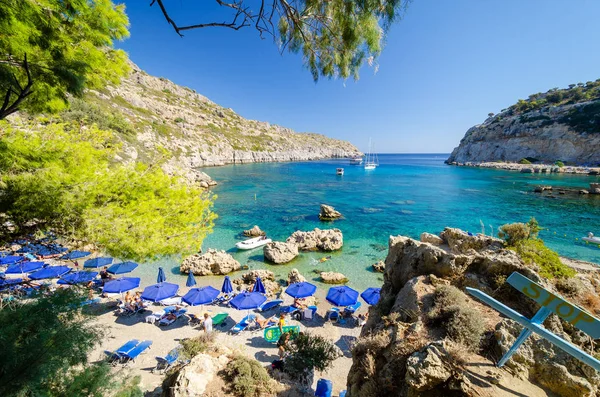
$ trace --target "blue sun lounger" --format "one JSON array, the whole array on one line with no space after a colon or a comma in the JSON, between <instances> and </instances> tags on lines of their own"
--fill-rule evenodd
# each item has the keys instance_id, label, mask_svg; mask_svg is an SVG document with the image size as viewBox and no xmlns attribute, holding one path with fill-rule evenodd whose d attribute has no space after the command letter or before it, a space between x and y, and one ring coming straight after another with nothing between
<instances>
[{"instance_id":1,"label":"blue sun lounger","mask_svg":"<svg viewBox=\"0 0 600 397\"><path fill-rule=\"evenodd\" d=\"M121 361L123 355L129 352L139 344L139 340L134 339L127 342L123 345L113 352L109 351L105 351L109 362L114 365Z\"/></svg>"},{"instance_id":2,"label":"blue sun lounger","mask_svg":"<svg viewBox=\"0 0 600 397\"><path fill-rule=\"evenodd\" d=\"M179 357L180 347L173 348L165 357L156 356L157 363L155 368L150 371L153 373L157 372L160 374L164 374L168 369L179 361Z\"/></svg>"},{"instance_id":3,"label":"blue sun lounger","mask_svg":"<svg viewBox=\"0 0 600 397\"><path fill-rule=\"evenodd\" d=\"M347 315L351 315L355 313L361 306L361 302L359 302L357 301L354 305L346 306L344 309L344 314Z\"/></svg>"},{"instance_id":4,"label":"blue sun lounger","mask_svg":"<svg viewBox=\"0 0 600 397\"><path fill-rule=\"evenodd\" d=\"M256 315L254 314L250 314L246 316L239 322L232 327L229 332L233 334L237 334L241 332L247 328L250 324L256 320Z\"/></svg>"},{"instance_id":5,"label":"blue sun lounger","mask_svg":"<svg viewBox=\"0 0 600 397\"><path fill-rule=\"evenodd\" d=\"M257 308L258 311L263 312L270 310L277 307L283 303L283 300L274 300L270 301L265 301L262 305Z\"/></svg>"},{"instance_id":6,"label":"blue sun lounger","mask_svg":"<svg viewBox=\"0 0 600 397\"><path fill-rule=\"evenodd\" d=\"M120 362L126 367L129 363L134 362L136 358L148 349L149 349L153 342L149 340L145 340L136 345L135 347L127 352L122 354L122 358Z\"/></svg>"}]
</instances>

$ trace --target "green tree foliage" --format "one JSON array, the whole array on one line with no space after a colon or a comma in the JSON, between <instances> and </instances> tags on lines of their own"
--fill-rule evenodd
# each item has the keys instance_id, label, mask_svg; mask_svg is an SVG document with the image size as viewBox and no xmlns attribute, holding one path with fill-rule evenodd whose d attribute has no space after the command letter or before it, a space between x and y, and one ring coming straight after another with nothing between
<instances>
[{"instance_id":1,"label":"green tree foliage","mask_svg":"<svg viewBox=\"0 0 600 397\"><path fill-rule=\"evenodd\" d=\"M232 394L241 397L258 397L271 394L275 389L273 381L264 367L257 361L238 354L229 362L223 372L224 377L229 383Z\"/></svg>"},{"instance_id":2,"label":"green tree foliage","mask_svg":"<svg viewBox=\"0 0 600 397\"><path fill-rule=\"evenodd\" d=\"M529 238L530 234L530 230L528 225L523 223L514 223L512 224L506 224L501 226L498 234L500 238L504 239L509 246L513 246L518 242L525 239Z\"/></svg>"},{"instance_id":3,"label":"green tree foliage","mask_svg":"<svg viewBox=\"0 0 600 397\"><path fill-rule=\"evenodd\" d=\"M19 233L32 228L43 231L51 229L64 236L95 243L112 255L123 258L140 259L161 255L198 252L205 235L211 231L215 216L212 212L212 197L200 188L186 184L182 179L166 175L160 167L160 158L151 166L137 162L119 163L114 160L120 147L114 135L95 126L82 127L77 123L50 123L45 126L35 122L12 126L5 122L0 127L0 212L4 213Z\"/></svg>"},{"instance_id":4,"label":"green tree foliage","mask_svg":"<svg viewBox=\"0 0 600 397\"><path fill-rule=\"evenodd\" d=\"M151 5L158 5L162 13L178 34L191 29L214 27L225 27L237 30L246 27L254 27L262 37L270 35L279 46L282 52L287 49L292 52L301 54L315 81L321 76L327 77L358 78L360 67L366 62L373 64L375 58L380 54L385 34L393 22L400 18L410 0L311 0L301 1L277 0L252 4L251 0L241 0L234 2L215 1L215 8L223 11L231 19L223 23L221 17L215 17L218 21L206 21L183 26L171 18L164 0L152 0ZM217 11L212 15L219 15Z\"/></svg>"},{"instance_id":5,"label":"green tree foliage","mask_svg":"<svg viewBox=\"0 0 600 397\"><path fill-rule=\"evenodd\" d=\"M339 349L329 340L319 335L313 335L309 333L300 333L290 345L290 355L286 358L285 367L285 371L294 378L299 379L308 376L312 370L325 371L340 354Z\"/></svg>"},{"instance_id":6,"label":"green tree foliage","mask_svg":"<svg viewBox=\"0 0 600 397\"><path fill-rule=\"evenodd\" d=\"M68 105L67 94L81 96L85 88L100 88L108 81L115 83L128 71L127 57L123 51L112 49L113 41L128 37L128 21L123 5L115 5L109 0L2 0L0 4L0 92L1 98L0 119L20 109L32 111L54 111L62 109Z\"/></svg>"}]
</instances>

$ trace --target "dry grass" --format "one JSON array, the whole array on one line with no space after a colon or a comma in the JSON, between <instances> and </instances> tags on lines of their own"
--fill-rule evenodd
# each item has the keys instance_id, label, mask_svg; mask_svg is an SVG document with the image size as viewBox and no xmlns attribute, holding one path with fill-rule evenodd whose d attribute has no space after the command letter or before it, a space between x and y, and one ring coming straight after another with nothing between
<instances>
[{"instance_id":1,"label":"dry grass","mask_svg":"<svg viewBox=\"0 0 600 397\"><path fill-rule=\"evenodd\" d=\"M558 291L562 293L567 296L572 297L576 296L581 293L583 287L581 281L575 278L562 278L556 280L555 285Z\"/></svg>"},{"instance_id":2,"label":"dry grass","mask_svg":"<svg viewBox=\"0 0 600 397\"><path fill-rule=\"evenodd\" d=\"M582 305L592 313L596 315L600 315L600 298L596 295L592 293L586 293L581 300Z\"/></svg>"}]
</instances>

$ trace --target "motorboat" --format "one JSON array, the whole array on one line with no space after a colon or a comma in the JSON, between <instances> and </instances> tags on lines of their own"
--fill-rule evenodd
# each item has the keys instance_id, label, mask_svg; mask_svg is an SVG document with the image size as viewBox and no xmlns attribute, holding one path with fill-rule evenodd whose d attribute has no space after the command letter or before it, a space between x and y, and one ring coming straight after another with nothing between
<instances>
[{"instance_id":1,"label":"motorboat","mask_svg":"<svg viewBox=\"0 0 600 397\"><path fill-rule=\"evenodd\" d=\"M350 159L350 164L353 165L361 165L363 162L363 158L361 157L355 157Z\"/></svg>"},{"instance_id":2,"label":"motorboat","mask_svg":"<svg viewBox=\"0 0 600 397\"><path fill-rule=\"evenodd\" d=\"M589 243L600 244L600 237L596 237L593 233L588 233L588 235L587 237L583 237L582 240L585 241Z\"/></svg>"},{"instance_id":3,"label":"motorboat","mask_svg":"<svg viewBox=\"0 0 600 397\"><path fill-rule=\"evenodd\" d=\"M240 249L241 250L247 250L257 248L263 246L272 242L273 241L265 236L260 236L258 237L257 237L242 241L235 244L236 248Z\"/></svg>"},{"instance_id":4,"label":"motorboat","mask_svg":"<svg viewBox=\"0 0 600 397\"><path fill-rule=\"evenodd\" d=\"M366 170L372 170L376 168L379 165L377 155L376 153L372 153L372 148L371 139L369 139L369 150L366 157L364 168Z\"/></svg>"},{"instance_id":5,"label":"motorboat","mask_svg":"<svg viewBox=\"0 0 600 397\"><path fill-rule=\"evenodd\" d=\"M337 168L336 171L336 175L340 175L343 176L344 174L344 168Z\"/></svg>"}]
</instances>

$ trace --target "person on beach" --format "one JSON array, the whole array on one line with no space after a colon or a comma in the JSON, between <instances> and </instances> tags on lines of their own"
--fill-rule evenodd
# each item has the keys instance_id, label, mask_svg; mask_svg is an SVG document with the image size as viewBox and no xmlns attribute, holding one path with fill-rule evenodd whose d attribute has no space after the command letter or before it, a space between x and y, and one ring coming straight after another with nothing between
<instances>
[{"instance_id":1,"label":"person on beach","mask_svg":"<svg viewBox=\"0 0 600 397\"><path fill-rule=\"evenodd\" d=\"M294 301L293 306L301 310L305 309L307 308L306 301L304 298L295 298Z\"/></svg>"},{"instance_id":2,"label":"person on beach","mask_svg":"<svg viewBox=\"0 0 600 397\"><path fill-rule=\"evenodd\" d=\"M262 319L257 316L255 321L261 330L262 329L266 328L271 322L275 323L274 316L269 317L268 319L266 318L262 318Z\"/></svg>"},{"instance_id":3,"label":"person on beach","mask_svg":"<svg viewBox=\"0 0 600 397\"><path fill-rule=\"evenodd\" d=\"M285 314L281 313L279 318L278 325L281 334L282 333L283 335L283 328L285 325Z\"/></svg>"},{"instance_id":4,"label":"person on beach","mask_svg":"<svg viewBox=\"0 0 600 397\"><path fill-rule=\"evenodd\" d=\"M366 324L368 317L369 313L367 312L364 314L359 314L358 317L358 325L362 327L363 326Z\"/></svg>"},{"instance_id":5,"label":"person on beach","mask_svg":"<svg viewBox=\"0 0 600 397\"><path fill-rule=\"evenodd\" d=\"M213 323L212 319L209 315L208 313L204 313L204 319L202 325L203 323L204 332L208 334L210 334L212 331L213 327Z\"/></svg>"},{"instance_id":6,"label":"person on beach","mask_svg":"<svg viewBox=\"0 0 600 397\"><path fill-rule=\"evenodd\" d=\"M108 273L108 269L106 266L99 272L103 284L110 280L111 278L110 274Z\"/></svg>"},{"instance_id":7,"label":"person on beach","mask_svg":"<svg viewBox=\"0 0 600 397\"><path fill-rule=\"evenodd\" d=\"M280 337L277 343L277 345L279 352L279 359L283 359L286 353L286 350L288 350L288 343L290 339L290 334L288 333L283 333Z\"/></svg>"}]
</instances>

